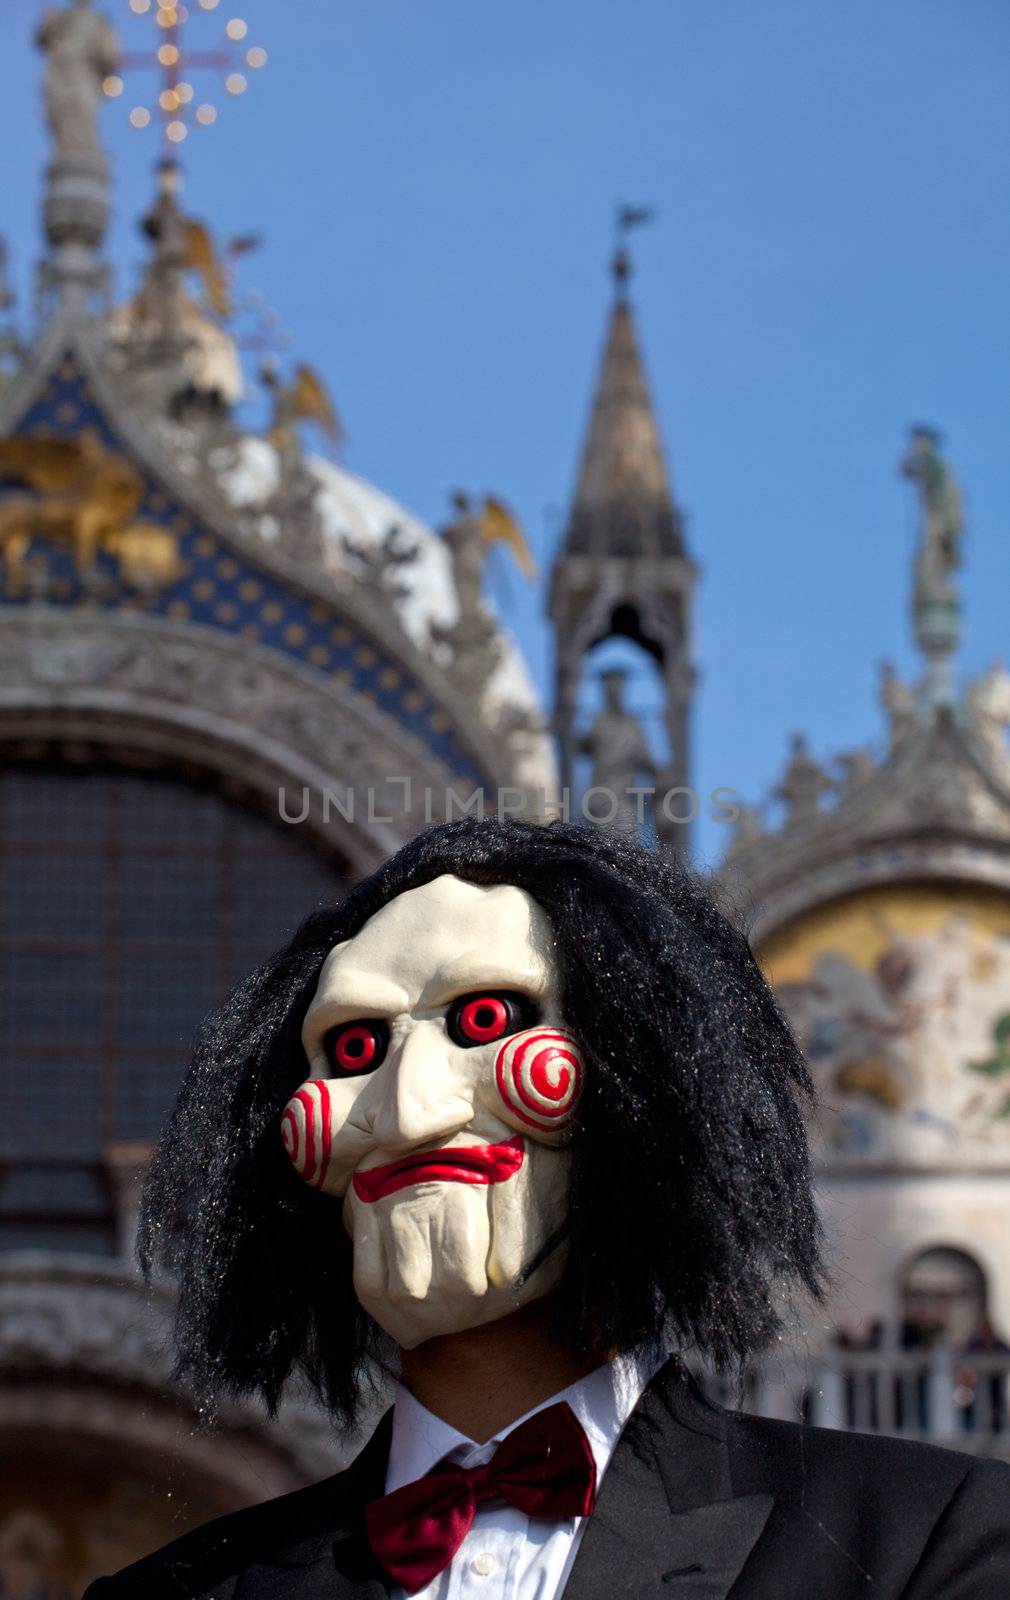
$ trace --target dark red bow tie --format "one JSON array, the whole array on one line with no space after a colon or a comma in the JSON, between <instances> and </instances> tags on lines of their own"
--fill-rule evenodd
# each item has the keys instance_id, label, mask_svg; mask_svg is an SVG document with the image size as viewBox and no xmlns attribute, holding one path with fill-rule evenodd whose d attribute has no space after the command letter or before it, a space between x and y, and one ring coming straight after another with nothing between
<instances>
[{"instance_id":1,"label":"dark red bow tie","mask_svg":"<svg viewBox=\"0 0 1010 1600\"><path fill-rule=\"evenodd\" d=\"M366 1527L371 1548L382 1569L410 1595L421 1589L450 1563L472 1525L479 1502L501 1498L528 1516L555 1521L590 1514L596 1498L596 1464L585 1432L567 1402L558 1402L535 1414L504 1438L489 1464L467 1469L446 1462L422 1477L367 1504Z\"/></svg>"}]
</instances>

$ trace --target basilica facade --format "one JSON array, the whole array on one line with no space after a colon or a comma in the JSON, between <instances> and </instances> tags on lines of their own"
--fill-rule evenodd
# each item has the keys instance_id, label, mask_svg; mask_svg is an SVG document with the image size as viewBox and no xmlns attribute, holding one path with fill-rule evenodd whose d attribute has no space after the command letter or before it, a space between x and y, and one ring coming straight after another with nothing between
<instances>
[{"instance_id":1,"label":"basilica facade","mask_svg":"<svg viewBox=\"0 0 1010 1600\"><path fill-rule=\"evenodd\" d=\"M522 535L504 505L457 496L439 533L312 445L341 428L322 379L305 364L264 364L257 377L272 414L261 434L240 428L236 406L248 382L229 324L229 284L210 235L189 213L178 164L167 158L141 216L148 257L139 291L121 296L105 247L111 172L99 134L98 88L118 49L107 24L86 4L50 13L41 32L51 157L44 176L39 314L33 334L5 330L0 355L0 918L5 1005L0 1174L0 1595L64 1597L201 1520L324 1476L348 1449L296 1392L274 1421L236 1402L211 1434L169 1372L170 1283L141 1287L130 1258L140 1181L202 1017L315 906L332 900L423 826L484 802L534 814L576 783L691 795L694 564L667 470L628 295L629 259L619 252L600 374L548 601L558 649L555 703L548 711L482 589L485 549L499 539L523 559ZM960 618L952 579L960 516L935 439L917 434L906 463L924 518L913 611L925 668L921 684L883 679L888 746L817 763L799 738L773 803L743 812L715 887L743 922L807 1053L822 1098L813 1140L836 1273L831 1304L803 1323L783 1360L749 1379L751 1403L835 1426L887 1427L1001 1452L1007 1428L999 1334L1010 1330L1010 686L999 668L960 695L952 671ZM614 638L639 651L661 689L662 738L652 742L623 701L620 674L612 672L602 713L586 728L579 699L591 653ZM676 808L653 815L657 848L686 851L689 832Z\"/></svg>"},{"instance_id":2,"label":"basilica facade","mask_svg":"<svg viewBox=\"0 0 1010 1600\"><path fill-rule=\"evenodd\" d=\"M341 1456L322 1419L294 1397L274 1423L253 1407L233 1406L217 1436L201 1435L192 1401L169 1381L168 1285L142 1291L130 1262L139 1183L202 1017L315 907L332 901L427 823L505 794L510 804L554 792L556 767L543 713L521 656L484 601L479 578L486 544L501 537L523 555L520 532L503 505L457 497L440 535L324 451L340 426L321 379L305 364L265 365L257 375L271 416L261 435L243 432L235 417L245 378L229 326L228 288L215 241L187 212L178 164L166 158L141 219L147 257L139 291L121 298L104 245L112 173L98 134L99 81L118 57L108 23L87 5L49 13L41 30L51 157L44 178L38 327L5 337L0 390L0 844L5 1053L0 1098L0 1594L77 1596L86 1577L121 1565L190 1524L323 1476Z\"/></svg>"},{"instance_id":3,"label":"basilica facade","mask_svg":"<svg viewBox=\"0 0 1010 1600\"><path fill-rule=\"evenodd\" d=\"M960 688L954 670L962 616L955 582L963 530L960 491L932 429L915 429L901 467L918 487L921 532L912 575L910 615L923 666L918 681L905 684L885 662L879 690L887 741L818 761L798 734L774 797L781 819L773 828L759 809L744 811L720 875L727 902L747 924L754 949L807 1056L819 1101L810 1132L833 1273L827 1305L801 1327L791 1375L770 1375L787 1410L802 1404L827 1425L886 1426L1008 1456L1010 1340L1010 756L1010 676L998 660L978 679Z\"/></svg>"}]
</instances>

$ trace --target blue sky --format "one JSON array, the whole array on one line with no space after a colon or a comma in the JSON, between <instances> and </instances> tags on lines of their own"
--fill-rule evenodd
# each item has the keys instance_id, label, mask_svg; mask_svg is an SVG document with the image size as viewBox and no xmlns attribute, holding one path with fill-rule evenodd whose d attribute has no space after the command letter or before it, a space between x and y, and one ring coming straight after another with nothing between
<instances>
[{"instance_id":1,"label":"blue sky","mask_svg":"<svg viewBox=\"0 0 1010 1600\"><path fill-rule=\"evenodd\" d=\"M271 59L241 100L227 102L216 126L186 142L187 205L222 234L260 232L264 245L243 263L244 286L261 291L293 335L293 351L326 374L349 431L344 461L436 523L451 485L500 492L519 512L543 569L539 588L509 574L510 619L546 692L550 681L550 636L542 615L547 571L567 503L605 322L614 202L649 202L658 216L635 240L634 300L673 475L702 575L697 610L696 787L731 785L756 800L776 781L792 729L806 729L819 756L882 737L874 693L881 656L913 670L906 606L915 510L895 467L909 422L930 421L942 429L968 501L965 671L977 672L1005 647L1010 586L1010 330L1006 306L1010 238L1010 10L1002 0L519 0L504 6L399 0L227 0L191 28L194 45L216 42L225 18L240 13ZM32 30L42 8L31 0L5 0L0 19L5 120L17 130L6 156L1 221L23 292L38 250L37 204L44 151ZM110 247L122 291L131 289L142 252L133 225L150 194L154 139L127 127L126 108L143 96L137 83L105 112L104 137L117 162L118 212ZM134 49L153 31L118 0L106 6ZM706 855L721 849L725 830L709 825L700 841ZM645 681L631 693L648 710Z\"/></svg>"}]
</instances>

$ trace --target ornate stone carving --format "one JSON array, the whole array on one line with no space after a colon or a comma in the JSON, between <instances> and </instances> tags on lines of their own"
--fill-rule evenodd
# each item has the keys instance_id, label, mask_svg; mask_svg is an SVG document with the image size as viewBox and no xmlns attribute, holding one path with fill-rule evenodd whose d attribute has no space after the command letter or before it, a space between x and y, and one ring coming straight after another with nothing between
<instances>
[{"instance_id":1,"label":"ornate stone carving","mask_svg":"<svg viewBox=\"0 0 1010 1600\"><path fill-rule=\"evenodd\" d=\"M364 871L428 821L437 820L446 790L461 783L419 740L358 696L348 696L332 681L289 665L265 648L189 625L78 609L29 610L4 619L0 639L0 737L21 737L28 710L75 719L77 729L92 724L97 741L129 740L131 723L143 721L145 739L157 738L156 727L177 730L173 751L188 743L195 759L217 765L231 750L234 769L260 790L276 815L279 785L288 785L299 797L306 786L311 796L310 825L326 834ZM353 824L325 795L349 787L355 788Z\"/></svg>"},{"instance_id":2,"label":"ornate stone carving","mask_svg":"<svg viewBox=\"0 0 1010 1600\"><path fill-rule=\"evenodd\" d=\"M147 1289L138 1275L124 1264L107 1265L88 1258L39 1254L5 1262L0 1269L0 1387L21 1375L62 1374L88 1379L115 1389L139 1389L159 1399L166 1398L197 1421L192 1399L184 1387L173 1383L170 1329L174 1292L166 1281ZM286 1458L296 1479L307 1482L333 1472L345 1457L324 1414L293 1392L272 1422L256 1402L232 1400L221 1408L220 1425L224 1435L246 1434L279 1458ZM206 1435L212 1447L216 1435Z\"/></svg>"},{"instance_id":3,"label":"ornate stone carving","mask_svg":"<svg viewBox=\"0 0 1010 1600\"><path fill-rule=\"evenodd\" d=\"M303 420L314 420L333 443L339 443L344 431L321 378L307 365L298 365L291 381L284 383L274 363L265 362L260 369L261 380L273 398L273 415L267 437L277 452L278 477L276 486L264 509L276 521L281 547L292 560L318 570L325 565L325 535L319 506L320 484L302 450L297 425Z\"/></svg>"},{"instance_id":4,"label":"ornate stone carving","mask_svg":"<svg viewBox=\"0 0 1010 1600\"><path fill-rule=\"evenodd\" d=\"M325 559L325 537L319 509L320 484L296 448L279 452L279 476L277 489L267 504L266 511L276 522L281 547L291 560L312 570L321 570Z\"/></svg>"},{"instance_id":5,"label":"ornate stone carving","mask_svg":"<svg viewBox=\"0 0 1010 1600\"><path fill-rule=\"evenodd\" d=\"M888 722L890 749L895 750L917 726L917 719L914 689L901 681L891 661L883 661L880 666L879 687L879 702Z\"/></svg>"},{"instance_id":6,"label":"ornate stone carving","mask_svg":"<svg viewBox=\"0 0 1010 1600\"><path fill-rule=\"evenodd\" d=\"M725 857L727 863L750 848L767 835L762 818L762 809L758 806L745 806L739 807L739 815L734 825Z\"/></svg>"},{"instance_id":7,"label":"ornate stone carving","mask_svg":"<svg viewBox=\"0 0 1010 1600\"><path fill-rule=\"evenodd\" d=\"M160 163L155 201L142 221L142 230L154 246L138 292L103 319L103 365L120 393L175 460L220 500L221 493L213 458L238 446L231 408L243 394L243 377L237 346L226 324L230 312L229 279L207 226L183 211L179 200L180 172L174 161ZM189 279L196 276L203 294L199 300L190 292Z\"/></svg>"},{"instance_id":8,"label":"ornate stone carving","mask_svg":"<svg viewBox=\"0 0 1010 1600\"><path fill-rule=\"evenodd\" d=\"M786 780L777 792L789 809L783 831L734 846L722 868L733 891L758 908L754 936L765 937L794 916L830 898L891 881L950 880L1010 888L1010 756L1005 735L1010 722L1010 676L999 662L970 687L962 704L953 693L950 658L959 638L959 603L952 576L960 564L964 521L959 487L941 455L935 431L916 427L900 468L917 486L920 502L920 536L915 565L913 617L917 642L926 657L926 676L920 689L902 682L890 662L880 668L880 702L888 722L890 753L876 766L867 750L844 753L835 759L844 777L837 805L822 813L818 802L828 780L798 741Z\"/></svg>"},{"instance_id":9,"label":"ornate stone carving","mask_svg":"<svg viewBox=\"0 0 1010 1600\"><path fill-rule=\"evenodd\" d=\"M917 729L883 765L859 775L834 808L812 817L804 828L789 828L743 843L728 852L721 869L736 896L758 908L755 935L762 938L792 916L822 900L876 883L913 878L953 878L1010 887L1010 782L980 760L980 742L973 744L957 716L945 711Z\"/></svg>"},{"instance_id":10,"label":"ornate stone carving","mask_svg":"<svg viewBox=\"0 0 1010 1600\"><path fill-rule=\"evenodd\" d=\"M1010 784L1010 747L1007 742L1007 730L1010 725L1010 676L1001 660L997 660L991 663L985 675L969 684L966 700L968 717L973 732L979 741L992 768L1004 781Z\"/></svg>"},{"instance_id":11,"label":"ornate stone carving","mask_svg":"<svg viewBox=\"0 0 1010 1600\"><path fill-rule=\"evenodd\" d=\"M91 9L90 0L74 0L69 9L48 11L37 31L37 43L46 54L45 107L57 158L103 160L97 133L97 110L101 100L103 78L115 72L119 57L118 41L110 24Z\"/></svg>"},{"instance_id":12,"label":"ornate stone carving","mask_svg":"<svg viewBox=\"0 0 1010 1600\"><path fill-rule=\"evenodd\" d=\"M0 235L0 394L4 385L21 366L26 356L26 351L16 326L15 317L16 297L9 274L8 251L5 239Z\"/></svg>"},{"instance_id":13,"label":"ornate stone carving","mask_svg":"<svg viewBox=\"0 0 1010 1600\"><path fill-rule=\"evenodd\" d=\"M133 649L127 640L105 640L88 636L76 636L68 630L51 633L47 631L40 636L24 638L14 634L0 635L0 661L11 674L10 682L19 681L53 689L81 684L108 682L115 671L133 658Z\"/></svg>"},{"instance_id":14,"label":"ornate stone carving","mask_svg":"<svg viewBox=\"0 0 1010 1600\"><path fill-rule=\"evenodd\" d=\"M498 628L483 599L484 541L481 530L481 513L463 493L457 493L451 498L455 516L442 530L442 536L448 548L458 607L457 619L448 626L432 626L432 642L446 657L447 668L457 689L465 698L480 703L489 682L502 660L503 644Z\"/></svg>"},{"instance_id":15,"label":"ornate stone carving","mask_svg":"<svg viewBox=\"0 0 1010 1600\"><path fill-rule=\"evenodd\" d=\"M506 701L489 707L485 701L483 715L497 744L508 752L508 762L517 786L526 788L530 793L532 806L544 805L545 811L556 799L553 783L546 784L543 757L544 742L549 738L549 729L544 717L521 705Z\"/></svg>"},{"instance_id":16,"label":"ornate stone carving","mask_svg":"<svg viewBox=\"0 0 1010 1600\"><path fill-rule=\"evenodd\" d=\"M876 765L872 751L869 747L864 746L850 751L841 752L834 758L841 775L841 784L840 805L844 803L871 778L876 769Z\"/></svg>"},{"instance_id":17,"label":"ornate stone carving","mask_svg":"<svg viewBox=\"0 0 1010 1600\"><path fill-rule=\"evenodd\" d=\"M69 8L46 12L35 39L47 57L45 92L46 114L56 151L48 172L43 216L51 253L40 263L38 285L40 308L54 291L66 312L86 312L93 297L108 293L108 269L98 256L109 215L108 169L98 141L97 114L103 78L114 72L118 61L118 44L112 27L90 8L89 0L73 0Z\"/></svg>"},{"instance_id":18,"label":"ornate stone carving","mask_svg":"<svg viewBox=\"0 0 1010 1600\"><path fill-rule=\"evenodd\" d=\"M820 803L823 796L833 791L835 786L827 773L810 755L805 736L800 732L792 736L790 758L782 779L774 791L774 797L783 801L786 808L786 828L790 830L816 821L820 814Z\"/></svg>"},{"instance_id":19,"label":"ornate stone carving","mask_svg":"<svg viewBox=\"0 0 1010 1600\"><path fill-rule=\"evenodd\" d=\"M357 543L346 535L342 537L341 544L356 578L381 604L392 608L393 614L397 615L402 604L411 592L411 586L402 580L402 575L417 562L420 552L417 544L411 542L398 525L392 525L374 546Z\"/></svg>"}]
</instances>

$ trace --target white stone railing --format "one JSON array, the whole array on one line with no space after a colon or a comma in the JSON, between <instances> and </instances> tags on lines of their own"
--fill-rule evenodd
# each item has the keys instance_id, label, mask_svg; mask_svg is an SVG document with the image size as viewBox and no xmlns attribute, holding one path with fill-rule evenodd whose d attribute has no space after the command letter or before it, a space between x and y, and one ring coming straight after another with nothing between
<instances>
[{"instance_id":1,"label":"white stone railing","mask_svg":"<svg viewBox=\"0 0 1010 1600\"><path fill-rule=\"evenodd\" d=\"M929 1350L833 1350L804 1362L776 1361L748 1373L742 1387L708 1375L701 1380L707 1392L722 1403L762 1415L850 1431L877 1432L940 1444L972 1453L1010 1457L1010 1352L964 1352L940 1345Z\"/></svg>"}]
</instances>

